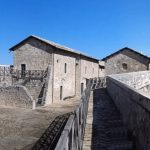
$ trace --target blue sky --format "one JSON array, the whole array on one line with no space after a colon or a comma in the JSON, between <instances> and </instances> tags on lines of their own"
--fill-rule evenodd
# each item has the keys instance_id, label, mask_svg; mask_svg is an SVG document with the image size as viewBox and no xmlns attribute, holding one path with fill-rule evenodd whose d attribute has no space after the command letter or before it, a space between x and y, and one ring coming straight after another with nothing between
<instances>
[{"instance_id":1,"label":"blue sky","mask_svg":"<svg viewBox=\"0 0 150 150\"><path fill-rule=\"evenodd\" d=\"M13 56L8 49L30 35L33 34L58 43L81 51L99 59L104 57L118 50L123 47L129 47L142 52L146 55L150 55L150 0L1 0L0 9L0 64L13 64Z\"/></svg>"}]
</instances>

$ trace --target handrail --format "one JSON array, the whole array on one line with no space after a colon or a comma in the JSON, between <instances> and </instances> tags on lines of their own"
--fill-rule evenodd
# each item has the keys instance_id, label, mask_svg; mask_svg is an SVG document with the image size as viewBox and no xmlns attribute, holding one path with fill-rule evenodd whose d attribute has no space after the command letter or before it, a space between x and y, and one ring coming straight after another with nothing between
<instances>
[{"instance_id":1,"label":"handrail","mask_svg":"<svg viewBox=\"0 0 150 150\"><path fill-rule=\"evenodd\" d=\"M92 85L91 90L93 90L101 88L105 88L106 86L106 77L100 77L96 78L93 78L93 82Z\"/></svg>"},{"instance_id":2,"label":"handrail","mask_svg":"<svg viewBox=\"0 0 150 150\"><path fill-rule=\"evenodd\" d=\"M56 146L55 150L62 150L66 149L73 150L81 150L82 148L83 139L84 133L86 122L87 115L88 109L88 105L90 94L92 83L93 79L90 79L88 83L87 87L84 91L81 97L81 103L76 108L74 111L74 112L69 118L62 133Z\"/></svg>"},{"instance_id":3,"label":"handrail","mask_svg":"<svg viewBox=\"0 0 150 150\"><path fill-rule=\"evenodd\" d=\"M46 77L47 73L47 71L41 70L28 70L24 71L18 70L15 70L11 71L11 73L12 77L17 78L42 78L42 79Z\"/></svg>"}]
</instances>

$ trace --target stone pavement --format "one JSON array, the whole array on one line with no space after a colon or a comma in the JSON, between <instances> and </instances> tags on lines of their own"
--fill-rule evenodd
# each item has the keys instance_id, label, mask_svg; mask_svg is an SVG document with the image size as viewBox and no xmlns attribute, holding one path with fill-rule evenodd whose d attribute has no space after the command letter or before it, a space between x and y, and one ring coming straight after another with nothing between
<instances>
[{"instance_id":1,"label":"stone pavement","mask_svg":"<svg viewBox=\"0 0 150 150\"><path fill-rule=\"evenodd\" d=\"M90 98L87 120L83 145L83 150L133 150L133 144L129 138L129 134L126 127L123 124L120 115L119 111L118 111L113 102L106 91L106 89L100 89L94 91L94 96L93 100L91 99Z\"/></svg>"}]
</instances>

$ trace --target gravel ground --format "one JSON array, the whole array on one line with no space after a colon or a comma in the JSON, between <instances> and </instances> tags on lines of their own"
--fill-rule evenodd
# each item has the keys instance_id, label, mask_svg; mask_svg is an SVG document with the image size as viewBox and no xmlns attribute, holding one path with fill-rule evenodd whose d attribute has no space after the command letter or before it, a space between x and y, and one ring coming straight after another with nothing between
<instances>
[{"instance_id":1,"label":"gravel ground","mask_svg":"<svg viewBox=\"0 0 150 150\"><path fill-rule=\"evenodd\" d=\"M18 108L14 108L10 107L0 106L0 150L22 150L32 146L38 140L54 119L56 117L63 114L73 111L75 106L78 104L78 100L73 100L69 101L61 102L48 107L39 107L35 110Z\"/></svg>"}]
</instances>

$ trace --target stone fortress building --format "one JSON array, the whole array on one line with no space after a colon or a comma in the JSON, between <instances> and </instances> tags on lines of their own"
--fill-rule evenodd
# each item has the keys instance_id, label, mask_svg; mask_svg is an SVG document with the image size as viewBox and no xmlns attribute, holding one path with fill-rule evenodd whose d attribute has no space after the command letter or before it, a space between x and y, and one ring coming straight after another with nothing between
<instances>
[{"instance_id":1,"label":"stone fortress building","mask_svg":"<svg viewBox=\"0 0 150 150\"><path fill-rule=\"evenodd\" d=\"M0 132L0 148L9 150L16 149L31 149L36 143L40 143L38 140L44 136L44 140L49 140L50 136L45 132L49 130L49 126L56 116L66 118L65 114L69 115L68 112L80 113L75 126L71 123L73 128L69 125L71 132L77 130L76 126L80 125L84 121L78 120L85 116L86 118L84 109L88 109L82 104L79 102L88 102L84 98L88 97L92 88L89 88L88 80L92 78L89 83L91 87L98 85L102 80L102 91L95 98L101 99L103 102L110 96L121 113L123 121L136 138L138 142L136 144L140 149L149 150L149 141L146 140L150 138L149 123L149 113L150 70L150 58L138 52L126 47L100 60L96 59L92 57L72 49L32 35L28 37L11 48L10 49L14 56L14 63L10 66L0 65L0 108L1 112L0 119L1 119L0 128L3 132ZM93 120L92 125L96 124L96 135L99 135L99 120L95 118L102 116L102 120L104 114L92 111L90 109L104 110L106 109L100 109L100 102L91 99L88 119L92 122L91 118L93 114ZM88 138L92 128L89 129L89 124L87 124ZM115 123L115 131L121 132L117 127L121 127ZM78 107L76 107L76 102L74 99L78 101ZM32 110L35 106L37 106L37 109ZM124 142L122 147L127 146ZM109 95L103 94L107 91ZM96 108L92 103L96 103ZM109 117L113 118L112 113ZM110 112L107 109L105 113ZM56 127L57 121L54 121ZM116 115L114 120L111 121L116 121ZM75 137L72 135L67 137ZM74 107L78 109L75 111ZM95 142L98 139L97 136ZM89 94L87 91L88 88Z\"/></svg>"},{"instance_id":2,"label":"stone fortress building","mask_svg":"<svg viewBox=\"0 0 150 150\"><path fill-rule=\"evenodd\" d=\"M100 69L99 60L81 53L74 50L70 48L66 47L60 45L44 39L40 38L36 36L30 36L28 37L11 48L9 50L13 52L14 58L14 63L12 69L12 79L9 80L14 82L12 84L25 86L29 92L33 100L42 99L44 104L49 104L53 103L57 101L66 99L69 97L79 97L83 91L86 86L87 80L90 78L98 77L103 74L104 68ZM38 75L44 78L45 73L46 79L42 79L38 78ZM36 74L36 78L32 78L32 77ZM9 70L7 66L7 70Z\"/></svg>"},{"instance_id":3,"label":"stone fortress building","mask_svg":"<svg viewBox=\"0 0 150 150\"><path fill-rule=\"evenodd\" d=\"M24 91L26 96L23 96L23 101L29 101L26 99L30 97L29 105L33 101L39 104L46 105L63 100L70 98L76 97L80 97L81 94L86 86L88 79L91 78L100 77L111 74L115 74L128 72L148 70L149 69L150 59L146 56L129 48L126 47L102 59L101 61L85 54L79 52L75 50L55 43L41 38L36 36L31 35L11 48L9 50L13 52L14 58L14 62L12 66L0 66L0 71L1 75L0 78L0 82L1 86L19 86L20 91ZM17 99L16 95L12 96L15 92L11 89L10 96ZM4 98L8 96L4 94L3 95L2 101L8 101ZM19 97L18 101L20 101ZM7 104L9 105L9 101Z\"/></svg>"}]
</instances>

